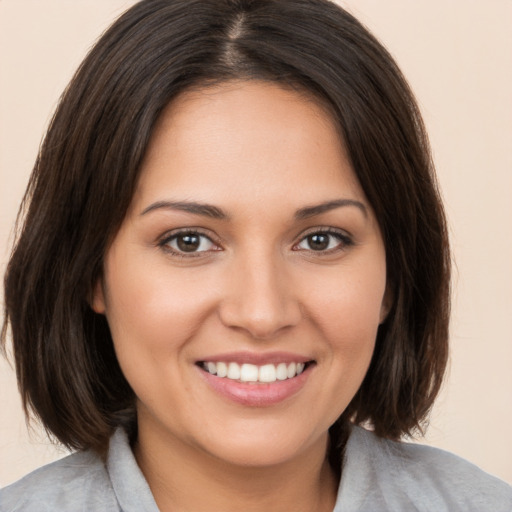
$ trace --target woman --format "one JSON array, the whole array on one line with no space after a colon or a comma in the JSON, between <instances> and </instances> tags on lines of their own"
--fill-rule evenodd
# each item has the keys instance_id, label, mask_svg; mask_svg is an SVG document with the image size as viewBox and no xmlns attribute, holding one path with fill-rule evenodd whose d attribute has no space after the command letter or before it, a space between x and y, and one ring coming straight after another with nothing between
<instances>
[{"instance_id":1,"label":"woman","mask_svg":"<svg viewBox=\"0 0 512 512\"><path fill-rule=\"evenodd\" d=\"M409 89L391 57L363 27L342 9L326 1L201 1L145 0L135 5L108 30L86 58L63 97L46 136L26 196L26 217L6 275L6 324L11 326L18 379L25 405L36 413L51 434L78 453L34 473L1 492L1 510L249 510L510 510L511 488L448 453L396 441L421 427L439 389L446 364L449 279L449 257L445 223L421 119Z\"/></svg>"}]
</instances>

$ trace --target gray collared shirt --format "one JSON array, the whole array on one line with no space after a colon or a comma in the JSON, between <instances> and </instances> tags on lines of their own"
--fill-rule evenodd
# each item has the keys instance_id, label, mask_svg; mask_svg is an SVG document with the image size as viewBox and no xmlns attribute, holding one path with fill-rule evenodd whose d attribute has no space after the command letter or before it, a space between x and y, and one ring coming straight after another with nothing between
<instances>
[{"instance_id":1,"label":"gray collared shirt","mask_svg":"<svg viewBox=\"0 0 512 512\"><path fill-rule=\"evenodd\" d=\"M362 428L354 427L346 448L343 471L334 512L416 512L512 512L512 487L496 478L489 475L461 458L438 449L412 444L383 440ZM56 512L159 512L147 483L136 462L124 432L118 429L111 440L106 464L92 452L76 453L36 470L17 482L0 491L0 512Z\"/></svg>"}]
</instances>

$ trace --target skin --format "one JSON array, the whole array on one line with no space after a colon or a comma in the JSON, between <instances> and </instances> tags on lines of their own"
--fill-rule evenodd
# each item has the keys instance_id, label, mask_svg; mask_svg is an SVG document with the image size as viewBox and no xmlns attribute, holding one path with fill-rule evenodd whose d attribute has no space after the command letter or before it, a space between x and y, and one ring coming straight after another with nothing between
<instances>
[{"instance_id":1,"label":"skin","mask_svg":"<svg viewBox=\"0 0 512 512\"><path fill-rule=\"evenodd\" d=\"M385 250L376 218L358 182L337 131L328 113L311 98L269 82L235 82L183 93L166 108L155 129L141 170L140 182L126 217L105 258L103 279L96 287L92 307L107 317L122 370L137 395L139 437L133 451L161 510L250 510L332 510L338 484L326 460L329 426L339 417L359 388L372 357L377 329L388 311ZM277 404L261 407L239 404L218 394L206 381L196 362L218 354L242 351L258 355L281 351L305 356L314 362L300 391ZM163 205L162 202L191 202L211 205L225 213L225 219ZM177 235L183 229L199 230L201 243L193 253L180 253ZM329 207L297 216L299 210L341 199L350 201ZM322 237L326 247L311 246L311 234L327 229L335 231Z\"/></svg>"}]
</instances>

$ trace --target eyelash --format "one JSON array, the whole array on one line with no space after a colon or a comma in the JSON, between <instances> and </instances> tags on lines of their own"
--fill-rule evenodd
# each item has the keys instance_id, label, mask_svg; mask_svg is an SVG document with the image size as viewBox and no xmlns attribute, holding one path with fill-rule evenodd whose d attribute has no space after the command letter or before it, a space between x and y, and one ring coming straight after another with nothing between
<instances>
[{"instance_id":1,"label":"eyelash","mask_svg":"<svg viewBox=\"0 0 512 512\"><path fill-rule=\"evenodd\" d=\"M326 255L340 252L354 245L354 241L350 235L343 231L328 227L321 228L315 228L303 235L298 243L294 245L294 249L298 251L303 250L319 255ZM316 251L313 249L295 249L298 246L310 237L316 235L327 235L334 238L339 242L336 246L329 249Z\"/></svg>"},{"instance_id":2,"label":"eyelash","mask_svg":"<svg viewBox=\"0 0 512 512\"><path fill-rule=\"evenodd\" d=\"M170 233L166 233L158 242L158 246L173 256L184 258L191 258L204 256L205 253L212 252L211 250L205 251L198 251L190 252L182 251L172 248L169 244L174 241L187 236L198 237L204 240L205 239L214 246L213 252L221 251L220 245L213 240L211 236L201 231L200 229L194 228L195 229L178 230Z\"/></svg>"},{"instance_id":3,"label":"eyelash","mask_svg":"<svg viewBox=\"0 0 512 512\"><path fill-rule=\"evenodd\" d=\"M214 241L211 236L196 228L192 229L180 230L165 234L158 242L158 246L173 256L183 258L195 258L204 256L207 253L221 251L220 244ZM302 235L300 241L293 246L292 250L297 251L307 251L320 256L340 252L355 244L352 237L343 231L331 228L319 228L313 229ZM186 236L197 237L203 240L205 239L216 248L212 250L195 251L187 252L176 249L170 246L170 243ZM301 248L298 246L314 235L327 235L336 239L339 243L334 247L328 248L324 250L320 250ZM200 241L200 244L204 242Z\"/></svg>"}]
</instances>

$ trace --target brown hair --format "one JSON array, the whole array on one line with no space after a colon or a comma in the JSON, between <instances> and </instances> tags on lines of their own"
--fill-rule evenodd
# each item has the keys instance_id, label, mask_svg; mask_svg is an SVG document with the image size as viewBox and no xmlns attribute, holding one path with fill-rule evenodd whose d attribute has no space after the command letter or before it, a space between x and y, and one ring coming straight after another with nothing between
<instances>
[{"instance_id":1,"label":"brown hair","mask_svg":"<svg viewBox=\"0 0 512 512\"><path fill-rule=\"evenodd\" d=\"M158 115L175 96L187 88L234 79L267 80L308 92L328 106L340 129L355 172L379 222L386 249L388 276L394 303L385 323L379 327L374 355L368 372L352 403L330 431L335 445L342 445L348 419L356 423L370 422L378 435L395 439L421 426L440 387L447 359L450 265L445 219L436 185L427 138L414 98L393 59L369 32L347 12L327 0L143 0L122 15L93 47L64 93L42 144L19 215L23 222L5 277L5 320L1 336L4 351L9 324L12 334L16 370L25 410L34 412L49 432L68 447L105 452L110 434L120 425L133 434L136 423L134 396L118 365L106 319L92 311L87 302L93 285L101 274L103 256L123 220L136 187L140 165Z\"/></svg>"}]
</instances>

